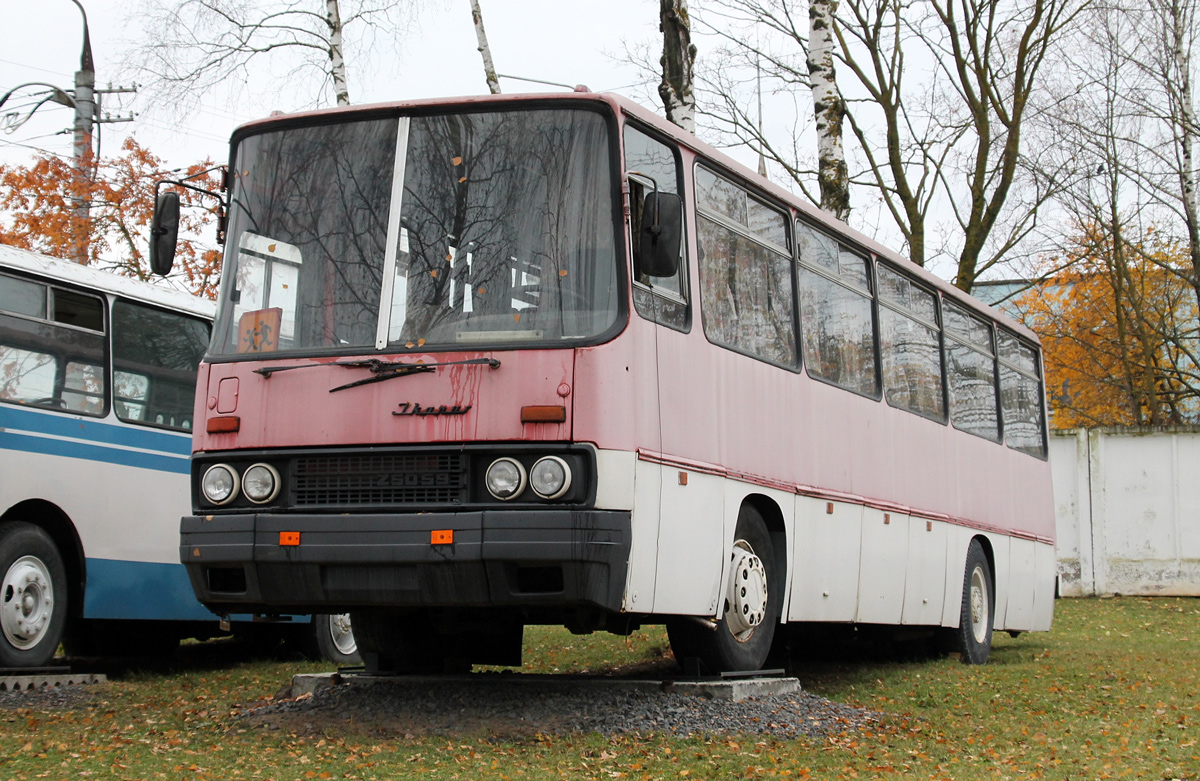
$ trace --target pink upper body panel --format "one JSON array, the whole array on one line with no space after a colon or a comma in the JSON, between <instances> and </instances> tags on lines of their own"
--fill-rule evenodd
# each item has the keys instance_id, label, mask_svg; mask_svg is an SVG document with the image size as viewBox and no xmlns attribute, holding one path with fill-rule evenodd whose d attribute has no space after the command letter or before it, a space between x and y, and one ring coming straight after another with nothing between
<instances>
[{"instance_id":1,"label":"pink upper body panel","mask_svg":"<svg viewBox=\"0 0 1200 781\"><path fill-rule=\"evenodd\" d=\"M202 368L195 421L230 415L239 417L238 432L209 434L206 423L197 423L193 443L195 451L255 448L366 445L484 441L570 440L574 352L569 349L403 355L405 363L438 363L492 357L501 361L497 368L479 364L436 367L432 372L414 374L330 392L332 388L374 376L367 368L330 365L334 361L346 361L380 356L348 356L331 359L290 358L210 364ZM522 407L563 408L564 423L522 423ZM255 372L256 368L283 366L305 366L264 376ZM230 380L236 380L236 406L229 408Z\"/></svg>"}]
</instances>

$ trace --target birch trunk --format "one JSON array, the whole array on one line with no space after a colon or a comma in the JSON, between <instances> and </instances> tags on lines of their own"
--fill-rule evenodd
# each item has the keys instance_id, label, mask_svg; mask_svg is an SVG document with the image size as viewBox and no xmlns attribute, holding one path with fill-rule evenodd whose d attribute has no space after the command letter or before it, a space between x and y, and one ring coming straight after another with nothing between
<instances>
[{"instance_id":1,"label":"birch trunk","mask_svg":"<svg viewBox=\"0 0 1200 781\"><path fill-rule=\"evenodd\" d=\"M663 33L662 80L658 89L668 120L689 131L695 131L694 63L697 49L691 42L687 0L661 0L660 11L660 29Z\"/></svg>"},{"instance_id":2,"label":"birch trunk","mask_svg":"<svg viewBox=\"0 0 1200 781\"><path fill-rule=\"evenodd\" d=\"M330 33L329 39L330 72L333 82L338 106L346 106L350 105L345 63L343 55L343 29L338 0L327 0L327 21Z\"/></svg>"},{"instance_id":3,"label":"birch trunk","mask_svg":"<svg viewBox=\"0 0 1200 781\"><path fill-rule=\"evenodd\" d=\"M500 94L501 90L485 32L479 0L471 0L472 15L478 42L478 49L482 56L486 79L491 94Z\"/></svg>"},{"instance_id":4,"label":"birch trunk","mask_svg":"<svg viewBox=\"0 0 1200 781\"><path fill-rule=\"evenodd\" d=\"M834 48L833 21L839 0L810 0L809 13L809 47L807 64L811 82L818 147L818 173L821 209L843 221L848 219L850 211L847 168L843 143L843 121L845 114L845 105L837 86L834 64Z\"/></svg>"},{"instance_id":5,"label":"birch trunk","mask_svg":"<svg viewBox=\"0 0 1200 781\"><path fill-rule=\"evenodd\" d=\"M1197 204L1195 161L1194 157L1196 142L1196 115L1190 83L1190 42L1188 15L1180 3L1171 3L1169 10L1169 43L1178 81L1176 88L1178 101L1177 138L1179 146L1179 172L1182 204L1188 239L1191 264L1191 283L1200 304L1200 221Z\"/></svg>"}]
</instances>

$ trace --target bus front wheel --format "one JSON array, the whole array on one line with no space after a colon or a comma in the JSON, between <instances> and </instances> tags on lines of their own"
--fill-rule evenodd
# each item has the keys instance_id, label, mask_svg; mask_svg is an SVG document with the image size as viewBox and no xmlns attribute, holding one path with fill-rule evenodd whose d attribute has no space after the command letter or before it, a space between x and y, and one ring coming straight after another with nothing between
<instances>
[{"instance_id":1,"label":"bus front wheel","mask_svg":"<svg viewBox=\"0 0 1200 781\"><path fill-rule=\"evenodd\" d=\"M47 533L39 527L23 522L11 522L0 525L0 626L0 667L35 667L45 665L55 654L64 630L67 611L67 584L65 567L59 551Z\"/></svg>"},{"instance_id":2,"label":"bus front wheel","mask_svg":"<svg viewBox=\"0 0 1200 781\"><path fill-rule=\"evenodd\" d=\"M992 640L994 607L994 593L991 569L983 548L978 540L972 540L968 548L964 577L964 587L958 627L944 630L947 634L947 644L950 650L959 653L961 661L966 664L984 664L989 658Z\"/></svg>"},{"instance_id":3,"label":"bus front wheel","mask_svg":"<svg viewBox=\"0 0 1200 781\"><path fill-rule=\"evenodd\" d=\"M776 559L770 535L760 513L747 504L740 511L730 555L729 573L725 584L723 614L713 627L691 618L673 618L666 623L673 652L680 666L688 670L697 664L703 672L714 674L725 672L755 671L761 669L770 651L778 623L781 580L777 572Z\"/></svg>"}]
</instances>

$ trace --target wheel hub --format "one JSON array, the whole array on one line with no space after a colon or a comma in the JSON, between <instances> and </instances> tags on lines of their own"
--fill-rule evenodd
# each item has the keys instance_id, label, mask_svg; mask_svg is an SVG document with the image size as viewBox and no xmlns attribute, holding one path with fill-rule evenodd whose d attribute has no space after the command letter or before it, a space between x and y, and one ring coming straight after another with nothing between
<instances>
[{"instance_id":1,"label":"wheel hub","mask_svg":"<svg viewBox=\"0 0 1200 781\"><path fill-rule=\"evenodd\" d=\"M981 567L976 567L972 572L970 587L969 602L971 625L971 629L976 642L982 643L986 640L989 621L989 609L986 577Z\"/></svg>"},{"instance_id":2,"label":"wheel hub","mask_svg":"<svg viewBox=\"0 0 1200 781\"><path fill-rule=\"evenodd\" d=\"M41 560L32 556L25 556L14 561L5 575L0 593L4 596L0 608L0 628L11 645L20 650L30 649L40 642L50 622L53 610L54 597L48 570Z\"/></svg>"},{"instance_id":3,"label":"wheel hub","mask_svg":"<svg viewBox=\"0 0 1200 781\"><path fill-rule=\"evenodd\" d=\"M731 575L727 590L725 619L730 631L738 642L746 642L752 637L755 628L765 620L768 601L767 578L765 568L761 560L745 540L737 540L734 544L731 563Z\"/></svg>"},{"instance_id":4,"label":"wheel hub","mask_svg":"<svg viewBox=\"0 0 1200 781\"><path fill-rule=\"evenodd\" d=\"M357 653L357 644L353 634L350 613L329 615L330 631L333 642L338 651L347 656L351 656Z\"/></svg>"}]
</instances>

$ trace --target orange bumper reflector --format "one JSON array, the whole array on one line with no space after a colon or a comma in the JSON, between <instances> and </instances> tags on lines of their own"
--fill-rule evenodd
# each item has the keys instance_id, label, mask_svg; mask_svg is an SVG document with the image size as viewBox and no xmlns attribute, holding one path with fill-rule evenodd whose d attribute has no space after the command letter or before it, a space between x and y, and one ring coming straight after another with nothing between
<instances>
[{"instance_id":1,"label":"orange bumper reflector","mask_svg":"<svg viewBox=\"0 0 1200 781\"><path fill-rule=\"evenodd\" d=\"M454 530L433 530L431 533L431 545L442 545L453 544L454 540Z\"/></svg>"},{"instance_id":2,"label":"orange bumper reflector","mask_svg":"<svg viewBox=\"0 0 1200 781\"><path fill-rule=\"evenodd\" d=\"M240 427L240 417L236 416L222 416L209 418L206 427L207 433L234 433L239 431Z\"/></svg>"},{"instance_id":3,"label":"orange bumper reflector","mask_svg":"<svg viewBox=\"0 0 1200 781\"><path fill-rule=\"evenodd\" d=\"M521 410L521 419L522 423L563 423L566 419L566 411L564 406L524 406Z\"/></svg>"},{"instance_id":4,"label":"orange bumper reflector","mask_svg":"<svg viewBox=\"0 0 1200 781\"><path fill-rule=\"evenodd\" d=\"M291 531L293 532L284 531L279 533L279 546L296 546L300 545L300 532Z\"/></svg>"}]
</instances>

